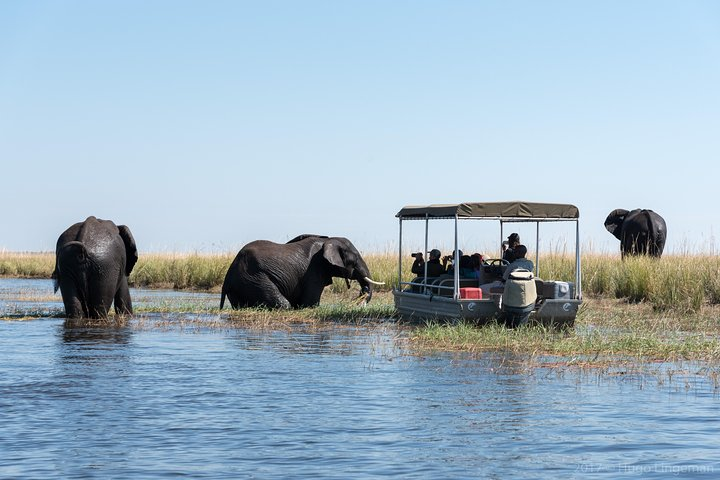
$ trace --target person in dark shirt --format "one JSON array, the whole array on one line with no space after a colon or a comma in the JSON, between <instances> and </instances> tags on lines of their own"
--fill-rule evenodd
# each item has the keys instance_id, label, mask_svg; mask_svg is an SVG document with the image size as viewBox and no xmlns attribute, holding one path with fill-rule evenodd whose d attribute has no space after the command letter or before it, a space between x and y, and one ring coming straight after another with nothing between
<instances>
[{"instance_id":1,"label":"person in dark shirt","mask_svg":"<svg viewBox=\"0 0 720 480\"><path fill-rule=\"evenodd\" d=\"M460 269L459 273L461 278L476 278L475 271L473 267L472 257L468 255L464 255L460 257L460 261L459 263Z\"/></svg>"},{"instance_id":2,"label":"person in dark shirt","mask_svg":"<svg viewBox=\"0 0 720 480\"><path fill-rule=\"evenodd\" d=\"M524 269L533 272L534 268L533 262L526 258L527 248L523 245L517 245L515 248L515 258L507 267L503 276L503 280L506 281L511 273L511 272L517 269Z\"/></svg>"},{"instance_id":3,"label":"person in dark shirt","mask_svg":"<svg viewBox=\"0 0 720 480\"><path fill-rule=\"evenodd\" d=\"M515 249L520 243L520 238L518 233L512 233L508 238L508 240L502 243L502 247L503 253L502 259L512 263L516 259Z\"/></svg>"},{"instance_id":4,"label":"person in dark shirt","mask_svg":"<svg viewBox=\"0 0 720 480\"><path fill-rule=\"evenodd\" d=\"M475 253L469 257L471 257L471 273L467 276L470 278L482 279L484 276L484 272L483 267L485 264L485 260L483 255L479 253Z\"/></svg>"},{"instance_id":5,"label":"person in dark shirt","mask_svg":"<svg viewBox=\"0 0 720 480\"><path fill-rule=\"evenodd\" d=\"M441 253L438 249L434 249L429 252L429 259L427 262L427 273L428 277L437 277L445 273L445 267L440 263ZM421 277L425 277L425 261L422 253L417 253L411 269L414 274Z\"/></svg>"},{"instance_id":6,"label":"person in dark shirt","mask_svg":"<svg viewBox=\"0 0 720 480\"><path fill-rule=\"evenodd\" d=\"M519 244L514 249L515 258L510 264L506 266L505 271L501 280L496 280L489 283L485 283L480 286L483 292L483 296L492 294L493 293L492 289L499 288L497 289L503 288L505 283L508 279L513 270L524 269L533 272L534 268L532 261L526 258L527 250L526 246Z\"/></svg>"}]
</instances>

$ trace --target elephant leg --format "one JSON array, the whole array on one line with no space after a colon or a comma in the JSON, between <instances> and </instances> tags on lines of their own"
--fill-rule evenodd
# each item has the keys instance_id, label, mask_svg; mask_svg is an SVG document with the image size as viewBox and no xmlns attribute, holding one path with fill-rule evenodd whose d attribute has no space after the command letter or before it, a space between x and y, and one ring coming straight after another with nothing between
<instances>
[{"instance_id":1,"label":"elephant leg","mask_svg":"<svg viewBox=\"0 0 720 480\"><path fill-rule=\"evenodd\" d=\"M84 310L82 301L80 299L79 292L73 282L69 281L64 281L59 284L67 318L82 318L88 316L88 312Z\"/></svg>"},{"instance_id":2,"label":"elephant leg","mask_svg":"<svg viewBox=\"0 0 720 480\"><path fill-rule=\"evenodd\" d=\"M232 309L237 309L240 307L238 298L237 297L233 291L226 291L226 296L230 304Z\"/></svg>"},{"instance_id":3,"label":"elephant leg","mask_svg":"<svg viewBox=\"0 0 720 480\"><path fill-rule=\"evenodd\" d=\"M293 307L287 298L284 297L274 285L272 291L268 293L263 301L264 304L271 308L286 309L292 309Z\"/></svg>"},{"instance_id":4,"label":"elephant leg","mask_svg":"<svg viewBox=\"0 0 720 480\"><path fill-rule=\"evenodd\" d=\"M313 286L308 286L305 290L302 295L301 300L299 307L305 308L308 307L313 307L319 305L320 301L324 288L323 286L313 288Z\"/></svg>"},{"instance_id":5,"label":"elephant leg","mask_svg":"<svg viewBox=\"0 0 720 480\"><path fill-rule=\"evenodd\" d=\"M109 310L111 306L114 297L115 291L113 287L115 284L101 278L93 278L88 281L92 285L89 289L89 296L87 304L88 314L90 318L102 319L107 318Z\"/></svg>"},{"instance_id":6,"label":"elephant leg","mask_svg":"<svg viewBox=\"0 0 720 480\"><path fill-rule=\"evenodd\" d=\"M121 315L132 315L133 313L132 305L127 278L123 278L120 283L120 286L117 291L114 298L114 306L116 314Z\"/></svg>"},{"instance_id":7,"label":"elephant leg","mask_svg":"<svg viewBox=\"0 0 720 480\"><path fill-rule=\"evenodd\" d=\"M289 300L283 295L275 284L269 280L268 280L259 285L258 288L259 296L255 298L257 305L264 305L270 308L287 309L292 309L293 307Z\"/></svg>"},{"instance_id":8,"label":"elephant leg","mask_svg":"<svg viewBox=\"0 0 720 480\"><path fill-rule=\"evenodd\" d=\"M292 306L288 299L281 293L276 285L268 279L260 282L255 281L251 282L239 282L227 290L226 294L232 308L235 309L246 307L263 307L283 309L291 309Z\"/></svg>"}]
</instances>

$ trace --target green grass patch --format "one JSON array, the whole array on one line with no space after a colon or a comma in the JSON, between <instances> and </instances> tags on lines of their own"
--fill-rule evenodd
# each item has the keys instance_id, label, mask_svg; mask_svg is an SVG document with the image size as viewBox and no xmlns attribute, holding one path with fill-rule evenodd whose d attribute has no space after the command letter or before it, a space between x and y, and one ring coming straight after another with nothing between
<instances>
[{"instance_id":1,"label":"green grass patch","mask_svg":"<svg viewBox=\"0 0 720 480\"><path fill-rule=\"evenodd\" d=\"M628 304L622 301L605 299L590 301L585 305L577 319L575 328L567 331L559 331L534 325L509 330L500 324L491 324L481 327L464 322L455 324L430 323L413 331L411 338L413 345L421 350L460 351L474 353L493 351L511 352L531 357L550 355L571 358L579 357L583 361L603 362L620 357L666 361L689 360L720 361L720 307L709 308L702 314L670 315L665 312L660 312L648 303Z\"/></svg>"}]
</instances>

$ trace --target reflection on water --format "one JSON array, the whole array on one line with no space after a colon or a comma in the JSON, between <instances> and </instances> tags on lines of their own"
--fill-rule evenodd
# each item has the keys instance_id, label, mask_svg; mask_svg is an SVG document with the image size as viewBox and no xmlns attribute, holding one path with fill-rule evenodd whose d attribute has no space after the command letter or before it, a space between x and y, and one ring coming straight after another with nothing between
<instances>
[{"instance_id":1,"label":"reflection on water","mask_svg":"<svg viewBox=\"0 0 720 480\"><path fill-rule=\"evenodd\" d=\"M546 368L528 369L522 358L500 352L473 358L462 355L411 355L403 341L403 330L391 323L361 327L331 324L319 329L301 325L281 331L229 328L137 328L133 321L108 326L57 319L0 322L0 452L0 478L147 478L188 476L218 478L357 477L397 476L415 478L585 478L597 472L611 478L666 478L676 473L714 478L720 470L717 410L719 399L711 383L693 374L697 367L673 379L599 375ZM183 324L187 317L156 315L142 320Z\"/></svg>"},{"instance_id":2,"label":"reflection on water","mask_svg":"<svg viewBox=\"0 0 720 480\"><path fill-rule=\"evenodd\" d=\"M65 343L77 343L84 346L94 347L100 344L106 343L111 344L128 344L132 333L131 329L127 325L113 324L114 323L107 324L100 320L80 319L67 319L63 324L61 331L61 335Z\"/></svg>"},{"instance_id":3,"label":"reflection on water","mask_svg":"<svg viewBox=\"0 0 720 480\"><path fill-rule=\"evenodd\" d=\"M60 291L54 292L53 282L49 280L0 278L0 315L6 318L21 318L25 316L33 316L61 317L65 314ZM135 308L146 306L170 305L174 307L185 305L196 307L218 307L220 298L219 294L165 290L130 289L132 301Z\"/></svg>"}]
</instances>

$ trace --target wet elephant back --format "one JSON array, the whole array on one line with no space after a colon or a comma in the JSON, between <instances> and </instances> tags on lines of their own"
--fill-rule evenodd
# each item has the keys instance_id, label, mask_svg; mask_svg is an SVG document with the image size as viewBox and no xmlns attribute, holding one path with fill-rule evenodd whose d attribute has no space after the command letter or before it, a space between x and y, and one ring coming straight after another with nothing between
<instances>
[{"instance_id":1,"label":"wet elephant back","mask_svg":"<svg viewBox=\"0 0 720 480\"><path fill-rule=\"evenodd\" d=\"M116 225L110 221L90 217L84 221L71 226L58 240L58 253L65 244L72 242L79 242L84 246L90 261L105 273L111 273L107 270L114 270L116 266L125 264L125 247Z\"/></svg>"},{"instance_id":2,"label":"wet elephant back","mask_svg":"<svg viewBox=\"0 0 720 480\"><path fill-rule=\"evenodd\" d=\"M301 278L310 261L310 251L315 240L306 239L301 241L288 244L279 244L264 240L254 241L244 247L240 253L240 267L246 271L250 276L259 275L267 275L277 285L281 285L291 290L294 286L295 280ZM289 291L284 293L289 294Z\"/></svg>"}]
</instances>

